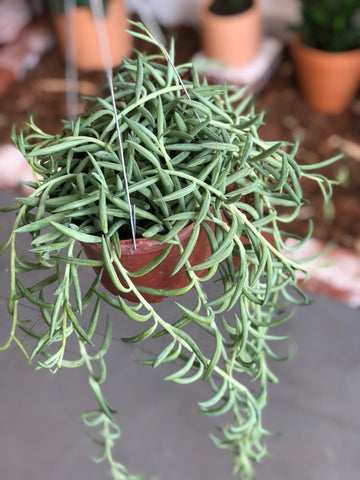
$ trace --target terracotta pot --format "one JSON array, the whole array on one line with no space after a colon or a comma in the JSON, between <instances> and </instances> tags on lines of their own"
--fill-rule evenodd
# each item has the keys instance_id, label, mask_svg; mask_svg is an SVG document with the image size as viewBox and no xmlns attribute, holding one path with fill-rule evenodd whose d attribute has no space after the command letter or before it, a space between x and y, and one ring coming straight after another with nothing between
<instances>
[{"instance_id":1,"label":"terracotta pot","mask_svg":"<svg viewBox=\"0 0 360 480\"><path fill-rule=\"evenodd\" d=\"M262 23L261 12L257 2L249 9L241 13L233 15L218 15L211 12L208 8L212 2L208 0L204 0L200 4L198 12L200 27L200 34L202 50L205 55L211 59L216 59L230 65L238 65L246 63L253 59L259 51L262 37Z\"/></svg>"},{"instance_id":2,"label":"terracotta pot","mask_svg":"<svg viewBox=\"0 0 360 480\"><path fill-rule=\"evenodd\" d=\"M171 290L186 287L190 282L183 267L175 275L171 275L180 257L180 254L176 246L174 245L164 260L152 270L144 275L131 278L135 285L166 290ZM140 238L136 240L136 250L134 249L132 240L121 240L121 264L130 272L135 272L149 264L149 262L158 256L168 245L151 239ZM211 254L211 249L206 232L202 227L200 230L197 242L189 258L191 265L198 265L206 260ZM114 285L106 269L104 269L102 277L102 284L109 291L115 295L119 295L123 298L138 303L138 299L132 292L126 293L120 292ZM103 260L101 243L82 244L87 258L98 260ZM178 236L183 247L185 247L193 229L192 223L180 232ZM150 303L156 303L162 301L166 296L143 293L143 297ZM197 276L201 277L205 275L208 270L201 270L195 272ZM118 277L123 285L127 286L122 276L116 268ZM94 267L96 273L101 272L101 267Z\"/></svg>"},{"instance_id":3,"label":"terracotta pot","mask_svg":"<svg viewBox=\"0 0 360 480\"><path fill-rule=\"evenodd\" d=\"M305 100L311 108L320 112L333 115L341 113L348 107L354 96L360 84L360 49L353 50L345 52L328 52L316 49L303 45L299 37L295 37L290 46L290 51L295 64L297 80L300 90Z\"/></svg>"},{"instance_id":4,"label":"terracotta pot","mask_svg":"<svg viewBox=\"0 0 360 480\"><path fill-rule=\"evenodd\" d=\"M101 48L98 40L97 23L104 25L107 33L107 42L109 46L110 59L112 67L120 65L122 61L122 56L128 56L131 50L131 35L123 30L129 28L124 0L108 0L105 18L94 18L89 7L77 7L70 15L74 16L68 20L75 28L75 54L73 60L79 70L87 71L104 70L104 61L101 52ZM54 13L52 16L54 26L62 54L65 59L66 51L66 43L67 21L63 14Z\"/></svg>"}]
</instances>

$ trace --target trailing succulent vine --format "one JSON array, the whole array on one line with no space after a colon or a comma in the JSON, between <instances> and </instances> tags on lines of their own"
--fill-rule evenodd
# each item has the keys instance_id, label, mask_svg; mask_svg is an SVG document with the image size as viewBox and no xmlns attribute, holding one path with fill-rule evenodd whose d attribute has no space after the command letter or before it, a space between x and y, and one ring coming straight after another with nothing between
<instances>
[{"instance_id":1,"label":"trailing succulent vine","mask_svg":"<svg viewBox=\"0 0 360 480\"><path fill-rule=\"evenodd\" d=\"M228 86L210 85L199 77L191 65L179 65L175 73L169 60L174 58L174 47L168 55L140 23L133 35L158 46L160 53L151 55L137 53L135 59L125 58L113 79L117 112L114 116L111 98L88 98L92 105L73 124L65 120L61 135L47 135L30 120L25 131L14 131L13 140L34 171L33 193L25 198L18 198L12 209L17 214L10 238L1 250L10 249L11 285L9 310L13 318L9 339L3 349L14 340L37 367L52 371L84 365L88 368L90 385L98 403L97 409L83 414L84 423L93 431L94 441L103 448L100 460L108 461L114 479L136 479L113 456L114 441L120 436L115 413L104 398L101 388L106 377L105 356L112 339L111 320L106 318L106 331L102 344L96 347L95 332L105 320L101 314L103 305L114 307L114 315L125 316L140 325L140 333L124 342L148 342L161 336L168 341L164 349L142 363L155 367L165 364L172 369L167 379L184 385L202 379L209 383L209 399L199 404L201 414L220 417L227 412L226 424L210 435L216 445L231 452L234 458L234 471L244 479L253 475L253 464L267 453L264 437L268 433L262 423L262 411L266 404L268 383L277 381L268 364L268 359L278 359L270 344L278 338L270 330L290 318L287 304L304 304L308 301L297 285L296 271L304 268L286 257L286 224L294 220L305 202L299 181L302 176L317 182L327 198L331 193L331 182L311 170L317 167L300 167L295 159L296 145L280 142L264 142L257 133L264 115L256 113L248 97ZM176 245L181 254L176 269L185 268L189 281L188 287L168 292L134 286L133 279L146 272L130 273L121 264L121 240L129 237L129 208L126 197L121 156L125 161L130 199L135 208L137 236L154 239L169 245ZM101 273L96 275L90 287L83 279L93 267L106 268L119 291L133 291L139 302L131 303L106 291L101 285ZM142 295L149 292L177 298L178 319L166 319ZM189 259L201 228L205 230L211 247L211 255L200 265L191 265ZM81 244L102 242L103 261L85 258ZM42 324L33 325L19 307L27 303L41 311ZM24 259L18 252L18 238L30 235L32 260ZM208 338L205 352L188 330L189 325L197 326ZM178 238L179 231L193 221L194 225L188 244L183 248ZM190 308L179 295L191 290L195 300ZM25 349L22 331L35 342L31 353ZM79 357L73 358L74 342L69 355L69 339L76 339ZM210 295L206 286L212 281L217 281L216 296ZM162 258L156 258L145 270L150 271ZM122 148L117 139L116 122L120 128ZM114 268L120 271L125 282L119 281ZM200 278L196 272L206 268L206 275ZM34 270L42 277L33 283Z\"/></svg>"}]
</instances>

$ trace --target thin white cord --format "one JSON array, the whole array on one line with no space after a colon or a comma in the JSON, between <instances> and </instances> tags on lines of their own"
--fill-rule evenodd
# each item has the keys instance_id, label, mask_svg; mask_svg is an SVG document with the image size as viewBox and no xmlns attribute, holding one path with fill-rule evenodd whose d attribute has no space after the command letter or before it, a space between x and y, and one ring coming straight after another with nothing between
<instances>
[{"instance_id":1,"label":"thin white cord","mask_svg":"<svg viewBox=\"0 0 360 480\"><path fill-rule=\"evenodd\" d=\"M170 64L176 75L183 89L185 94L189 100L191 100L190 96L177 69L166 48L167 41L165 35L164 35L153 11L150 5L149 0L134 0L135 8L142 22L146 27L153 37L159 44L162 50ZM196 109L193 107L196 118L200 123L201 120Z\"/></svg>"},{"instance_id":2,"label":"thin white cord","mask_svg":"<svg viewBox=\"0 0 360 480\"><path fill-rule=\"evenodd\" d=\"M67 87L66 90L66 104L67 118L73 123L75 121L78 114L78 73L75 65L76 59L76 50L75 19L74 14L76 6L76 0L65 0L64 6L65 20L65 74Z\"/></svg>"},{"instance_id":3,"label":"thin white cord","mask_svg":"<svg viewBox=\"0 0 360 480\"><path fill-rule=\"evenodd\" d=\"M136 249L136 237L135 228L136 224L135 211L135 207L132 206L129 191L128 182L121 135L118 118L112 78L112 70L110 50L105 24L102 22L96 21L97 18L105 18L105 12L101 0L90 0L90 5L92 13L95 19L95 22L101 55L109 86L111 95L116 127L118 141L120 154L120 159L122 164L127 203L128 204L131 229L134 249Z\"/></svg>"}]
</instances>

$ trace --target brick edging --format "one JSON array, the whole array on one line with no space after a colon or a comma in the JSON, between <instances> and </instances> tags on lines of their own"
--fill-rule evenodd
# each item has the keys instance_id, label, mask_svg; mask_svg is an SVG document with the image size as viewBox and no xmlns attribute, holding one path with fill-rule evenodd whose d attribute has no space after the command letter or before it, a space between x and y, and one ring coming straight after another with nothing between
<instances>
[{"instance_id":1,"label":"brick edging","mask_svg":"<svg viewBox=\"0 0 360 480\"><path fill-rule=\"evenodd\" d=\"M288 252L287 256L295 260L300 260L308 258L312 259L303 263L309 274L309 278L307 282L303 282L304 276L300 271L298 274L299 281L302 287L307 293L324 295L335 299L353 308L360 308L360 255L348 249L336 245L332 246L313 238L309 240L306 244L294 252Z\"/></svg>"}]
</instances>

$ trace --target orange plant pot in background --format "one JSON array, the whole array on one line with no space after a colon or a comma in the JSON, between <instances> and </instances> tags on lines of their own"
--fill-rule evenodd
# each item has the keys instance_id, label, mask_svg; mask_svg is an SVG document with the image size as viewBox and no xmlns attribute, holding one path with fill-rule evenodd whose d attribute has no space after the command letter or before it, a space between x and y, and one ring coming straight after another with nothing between
<instances>
[{"instance_id":1,"label":"orange plant pot in background","mask_svg":"<svg viewBox=\"0 0 360 480\"><path fill-rule=\"evenodd\" d=\"M315 110L326 114L335 115L340 113L347 109L355 95L360 83L360 49L343 52L330 52L319 50L303 45L299 37L296 37L290 46L291 55L295 63L296 75L300 91L308 105Z\"/></svg>"},{"instance_id":2,"label":"orange plant pot in background","mask_svg":"<svg viewBox=\"0 0 360 480\"><path fill-rule=\"evenodd\" d=\"M213 13L208 9L211 3L209 0L205 0L200 3L198 12L200 27L201 47L204 54L209 58L218 60L230 65L238 65L246 63L253 59L259 51L262 38L262 23L261 12L257 2L249 9L241 13L230 15L218 15Z\"/></svg>"},{"instance_id":3,"label":"orange plant pot in background","mask_svg":"<svg viewBox=\"0 0 360 480\"><path fill-rule=\"evenodd\" d=\"M124 31L129 27L127 20L127 13L124 0L110 0L107 5L105 18L94 18L89 7L77 7L70 15L74 16L70 19L66 19L63 14L53 14L53 22L62 54L65 59L66 51L66 45L67 23L74 25L75 53L73 60L79 70L87 71L104 70L104 62L98 38L98 31L96 22L104 26L107 34L107 43L109 47L111 66L117 66L121 64L122 60L122 56L128 56L131 50L132 41L131 35Z\"/></svg>"}]
</instances>

